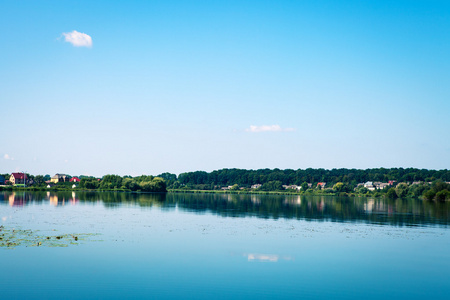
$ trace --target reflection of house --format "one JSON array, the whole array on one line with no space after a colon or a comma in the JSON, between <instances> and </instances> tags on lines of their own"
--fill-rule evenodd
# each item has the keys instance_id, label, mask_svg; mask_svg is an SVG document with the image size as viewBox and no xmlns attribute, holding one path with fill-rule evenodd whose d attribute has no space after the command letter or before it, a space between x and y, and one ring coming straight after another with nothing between
<instances>
[{"instance_id":1,"label":"reflection of house","mask_svg":"<svg viewBox=\"0 0 450 300\"><path fill-rule=\"evenodd\" d=\"M63 174L58 174L59 173L55 174L55 175L51 177L51 181L52 183L65 182L69 181L69 177L67 175Z\"/></svg>"},{"instance_id":2,"label":"reflection of house","mask_svg":"<svg viewBox=\"0 0 450 300\"><path fill-rule=\"evenodd\" d=\"M72 177L70 180L70 182L80 182L80 179L77 177Z\"/></svg>"},{"instance_id":3,"label":"reflection of house","mask_svg":"<svg viewBox=\"0 0 450 300\"><path fill-rule=\"evenodd\" d=\"M26 203L26 198L25 194L18 194L13 192L10 196L9 194L9 205L12 206L24 206Z\"/></svg>"},{"instance_id":4,"label":"reflection of house","mask_svg":"<svg viewBox=\"0 0 450 300\"><path fill-rule=\"evenodd\" d=\"M14 185L21 184L25 184L25 181L27 178L26 174L22 173L12 173L9 180Z\"/></svg>"},{"instance_id":5,"label":"reflection of house","mask_svg":"<svg viewBox=\"0 0 450 300\"><path fill-rule=\"evenodd\" d=\"M52 195L50 197L49 196L50 204L54 206L58 206L58 196L56 195Z\"/></svg>"},{"instance_id":6,"label":"reflection of house","mask_svg":"<svg viewBox=\"0 0 450 300\"><path fill-rule=\"evenodd\" d=\"M374 206L375 202L373 199L371 199L366 202L368 203L364 203L364 210L365 212L369 212L369 213L373 211Z\"/></svg>"}]
</instances>

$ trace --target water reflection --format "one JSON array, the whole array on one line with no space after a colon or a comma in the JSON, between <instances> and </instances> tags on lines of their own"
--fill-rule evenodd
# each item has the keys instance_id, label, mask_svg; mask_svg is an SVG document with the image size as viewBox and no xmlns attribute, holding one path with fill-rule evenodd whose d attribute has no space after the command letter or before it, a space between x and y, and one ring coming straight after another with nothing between
<instances>
[{"instance_id":1,"label":"water reflection","mask_svg":"<svg viewBox=\"0 0 450 300\"><path fill-rule=\"evenodd\" d=\"M248 261L252 261L269 262L278 262L279 258L279 255L267 254L247 254L247 257Z\"/></svg>"},{"instance_id":2,"label":"water reflection","mask_svg":"<svg viewBox=\"0 0 450 300\"><path fill-rule=\"evenodd\" d=\"M360 198L320 196L246 195L238 194L171 194L147 194L112 192L2 192L0 196L0 205L22 206L34 203L48 203L55 206L74 205L78 203L99 203L109 208L118 208L124 206L156 207L162 210L171 210L177 209L197 213L211 213L226 217L246 217L300 219L314 221L359 222L406 226L421 225L441 225L448 226L450 222L450 202L432 202L415 199L404 199L390 200L382 198Z\"/></svg>"},{"instance_id":3,"label":"water reflection","mask_svg":"<svg viewBox=\"0 0 450 300\"><path fill-rule=\"evenodd\" d=\"M281 256L277 254L261 254L253 253L244 254L244 256L248 258L246 259L250 262L278 262L280 259L288 261L292 261L294 260L293 257L289 256Z\"/></svg>"}]
</instances>

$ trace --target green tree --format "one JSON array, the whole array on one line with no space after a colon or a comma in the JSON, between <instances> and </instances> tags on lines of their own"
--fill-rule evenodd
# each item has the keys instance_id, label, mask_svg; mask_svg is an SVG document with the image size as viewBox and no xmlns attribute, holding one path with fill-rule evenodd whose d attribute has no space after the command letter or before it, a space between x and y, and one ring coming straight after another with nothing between
<instances>
[{"instance_id":1,"label":"green tree","mask_svg":"<svg viewBox=\"0 0 450 300\"><path fill-rule=\"evenodd\" d=\"M438 192L437 192L435 196L435 200L438 201L444 201L450 199L450 191L446 190L442 190Z\"/></svg>"},{"instance_id":2,"label":"green tree","mask_svg":"<svg viewBox=\"0 0 450 300\"><path fill-rule=\"evenodd\" d=\"M239 185L238 184L234 184L231 188L231 190L239 190Z\"/></svg>"},{"instance_id":3,"label":"green tree","mask_svg":"<svg viewBox=\"0 0 450 300\"><path fill-rule=\"evenodd\" d=\"M94 178L82 178L80 181L80 186L81 188L92 189L98 189L99 185L99 183L98 179Z\"/></svg>"},{"instance_id":4,"label":"green tree","mask_svg":"<svg viewBox=\"0 0 450 300\"><path fill-rule=\"evenodd\" d=\"M36 176L35 176L34 180L36 184L37 185L41 185L45 184L45 180L43 175L38 175Z\"/></svg>"},{"instance_id":5,"label":"green tree","mask_svg":"<svg viewBox=\"0 0 450 300\"><path fill-rule=\"evenodd\" d=\"M277 191L284 190L283 186L281 181L269 181L269 182L262 184L261 188L260 189L264 191Z\"/></svg>"},{"instance_id":6,"label":"green tree","mask_svg":"<svg viewBox=\"0 0 450 300\"><path fill-rule=\"evenodd\" d=\"M429 201L434 200L434 198L436 194L436 192L432 189L431 189L427 191L423 194L424 199L429 200Z\"/></svg>"},{"instance_id":7,"label":"green tree","mask_svg":"<svg viewBox=\"0 0 450 300\"><path fill-rule=\"evenodd\" d=\"M386 197L389 199L396 199L398 197L396 192L395 188L389 188L389 189L386 194Z\"/></svg>"},{"instance_id":8,"label":"green tree","mask_svg":"<svg viewBox=\"0 0 450 300\"><path fill-rule=\"evenodd\" d=\"M397 195L399 198L403 198L407 196L408 192L408 185L404 183L401 183L396 186L395 191Z\"/></svg>"},{"instance_id":9,"label":"green tree","mask_svg":"<svg viewBox=\"0 0 450 300\"><path fill-rule=\"evenodd\" d=\"M344 184L341 182L336 183L333 187L333 190L337 192L343 192L344 190Z\"/></svg>"},{"instance_id":10,"label":"green tree","mask_svg":"<svg viewBox=\"0 0 450 300\"><path fill-rule=\"evenodd\" d=\"M303 182L301 185L301 189L302 191L306 191L309 187L308 183L307 182Z\"/></svg>"}]
</instances>

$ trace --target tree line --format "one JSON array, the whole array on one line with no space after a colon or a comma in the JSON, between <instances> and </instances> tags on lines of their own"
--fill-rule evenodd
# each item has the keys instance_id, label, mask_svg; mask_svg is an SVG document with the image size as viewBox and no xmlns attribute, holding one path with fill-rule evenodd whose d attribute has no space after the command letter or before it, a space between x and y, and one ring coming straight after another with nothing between
<instances>
[{"instance_id":1,"label":"tree line","mask_svg":"<svg viewBox=\"0 0 450 300\"><path fill-rule=\"evenodd\" d=\"M148 175L142 175L137 177L133 177L129 176L122 177L118 175L105 175L101 180L94 178L82 178L79 184L80 188L88 189L90 190L94 189L103 190L125 190L132 191L155 192L167 192L165 180L161 178Z\"/></svg>"},{"instance_id":2,"label":"tree line","mask_svg":"<svg viewBox=\"0 0 450 300\"><path fill-rule=\"evenodd\" d=\"M315 169L309 168L296 170L290 169L281 170L279 169L262 169L256 170L234 169L223 169L210 172L200 171L181 173L178 177L174 174L168 173L164 173L157 176L166 180L169 186L178 183L182 185L207 185L230 186L237 184L242 187L249 187L255 184L262 184L272 181L279 181L284 185L300 185L305 182L310 183L326 182L328 186L340 182L354 186L360 183L370 181L389 182L387 181L408 182L420 181L425 182L431 182L439 179L445 182L450 181L450 170L435 170L408 168L379 168L360 170L362 169Z\"/></svg>"},{"instance_id":3,"label":"tree line","mask_svg":"<svg viewBox=\"0 0 450 300\"><path fill-rule=\"evenodd\" d=\"M410 168L378 168L362 170L358 169L315 169L310 168L297 170L263 169L256 170L234 169L223 169L210 172L200 171L182 173L178 176L170 173L164 173L157 176L166 180L169 189L208 190L219 190L224 187L231 187L230 190L250 189L252 185L260 184L259 191L281 191L286 189L282 186L294 185L301 186L301 192L311 192L322 188L317 183L325 181L326 187L323 193L335 193L340 194L349 193L379 195L383 195L389 198L420 197L430 200L450 200L450 185L445 182L450 182L450 170L434 170ZM357 185L368 181L377 182L394 182L387 188L370 192L366 187Z\"/></svg>"},{"instance_id":4,"label":"tree line","mask_svg":"<svg viewBox=\"0 0 450 300\"><path fill-rule=\"evenodd\" d=\"M110 190L132 191L149 192L167 192L165 179L149 175L143 175L135 177L127 176L112 175L108 174L101 178L97 178L92 176L76 176L80 179L80 183L68 182L59 182L51 186L51 190L73 190L73 185L76 184L76 189L97 190L109 191ZM47 189L47 181L51 179L50 175L36 175L26 174L27 178L31 184L30 188L37 189ZM9 180L10 174L0 174ZM72 178L71 176L67 176L68 178Z\"/></svg>"}]
</instances>

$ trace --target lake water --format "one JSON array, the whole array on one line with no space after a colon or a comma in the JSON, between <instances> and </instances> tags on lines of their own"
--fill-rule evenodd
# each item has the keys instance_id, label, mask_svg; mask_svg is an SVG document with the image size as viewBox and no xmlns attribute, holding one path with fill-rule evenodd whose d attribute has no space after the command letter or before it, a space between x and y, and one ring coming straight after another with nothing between
<instances>
[{"instance_id":1,"label":"lake water","mask_svg":"<svg viewBox=\"0 0 450 300\"><path fill-rule=\"evenodd\" d=\"M0 287L2 299L250 299L449 299L450 291L450 204L427 202L411 199L394 201L385 199L287 196L206 194L150 194L77 192L73 193L16 193L0 193L0 215L3 234L15 235L17 245L7 247L4 240L0 252Z\"/></svg>"}]
</instances>

